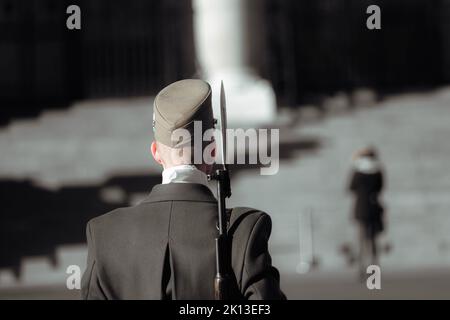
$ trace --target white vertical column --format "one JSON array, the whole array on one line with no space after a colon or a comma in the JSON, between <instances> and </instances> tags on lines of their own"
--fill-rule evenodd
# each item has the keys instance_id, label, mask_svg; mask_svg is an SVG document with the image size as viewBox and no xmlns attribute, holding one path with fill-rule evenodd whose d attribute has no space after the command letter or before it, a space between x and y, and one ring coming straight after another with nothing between
<instances>
[{"instance_id":1,"label":"white vertical column","mask_svg":"<svg viewBox=\"0 0 450 320\"><path fill-rule=\"evenodd\" d=\"M245 24L246 13L245 8L245 0L193 0L195 42L200 71L203 77L210 82L213 88L213 104L216 113L218 106L218 94L220 86L220 80L224 81L227 100L227 110L229 123L233 126L261 125L270 121L275 117L276 107L275 94L269 82L260 78L252 71L247 62L247 46Z\"/></svg>"}]
</instances>

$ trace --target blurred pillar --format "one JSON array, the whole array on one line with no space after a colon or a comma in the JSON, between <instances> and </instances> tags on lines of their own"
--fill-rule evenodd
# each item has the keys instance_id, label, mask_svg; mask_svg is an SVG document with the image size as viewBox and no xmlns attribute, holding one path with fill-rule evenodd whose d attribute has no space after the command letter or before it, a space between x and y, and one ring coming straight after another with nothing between
<instances>
[{"instance_id":1,"label":"blurred pillar","mask_svg":"<svg viewBox=\"0 0 450 320\"><path fill-rule=\"evenodd\" d=\"M249 50L248 45L245 19L247 19L246 1L238 0L193 0L195 42L200 74L210 82L214 92L213 105L216 112L218 107L218 96L220 80L224 81L227 98L227 104L228 120L231 125L257 125L269 122L274 118L276 109L275 93L269 82L259 77L250 66L247 59ZM256 32L255 37L259 36Z\"/></svg>"}]
</instances>

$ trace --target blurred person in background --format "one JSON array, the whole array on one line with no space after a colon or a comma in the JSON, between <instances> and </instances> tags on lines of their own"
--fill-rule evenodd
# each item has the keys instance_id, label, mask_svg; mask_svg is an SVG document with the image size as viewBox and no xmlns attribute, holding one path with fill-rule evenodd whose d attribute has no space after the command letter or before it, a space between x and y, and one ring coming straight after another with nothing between
<instances>
[{"instance_id":1,"label":"blurred person in background","mask_svg":"<svg viewBox=\"0 0 450 320\"><path fill-rule=\"evenodd\" d=\"M357 223L359 228L359 271L361 277L365 275L367 266L370 264L378 265L378 258L377 237L384 229L384 209L379 200L379 196L383 188L383 172L381 164L378 157L376 149L372 147L369 147L356 151L352 158L353 166L349 188L355 197L354 212L353 216Z\"/></svg>"}]
</instances>

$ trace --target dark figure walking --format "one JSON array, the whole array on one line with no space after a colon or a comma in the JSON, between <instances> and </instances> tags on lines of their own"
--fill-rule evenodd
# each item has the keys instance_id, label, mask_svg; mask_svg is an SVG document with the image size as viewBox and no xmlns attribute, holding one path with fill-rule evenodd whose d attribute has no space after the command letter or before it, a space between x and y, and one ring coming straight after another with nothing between
<instances>
[{"instance_id":1,"label":"dark figure walking","mask_svg":"<svg viewBox=\"0 0 450 320\"><path fill-rule=\"evenodd\" d=\"M383 216L384 210L378 199L383 187L383 173L375 148L367 148L356 153L353 158L353 164L354 166L349 189L355 196L354 217L359 226L360 242L359 260L360 274L364 275L369 264L378 264L378 252L376 240L378 235L384 230Z\"/></svg>"}]
</instances>

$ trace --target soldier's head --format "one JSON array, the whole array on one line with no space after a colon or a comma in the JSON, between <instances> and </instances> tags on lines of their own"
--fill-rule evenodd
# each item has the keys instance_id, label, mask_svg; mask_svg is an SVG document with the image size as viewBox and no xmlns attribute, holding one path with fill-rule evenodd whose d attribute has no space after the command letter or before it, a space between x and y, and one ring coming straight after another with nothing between
<instances>
[{"instance_id":1,"label":"soldier's head","mask_svg":"<svg viewBox=\"0 0 450 320\"><path fill-rule=\"evenodd\" d=\"M159 92L154 101L153 126L154 138L151 147L151 152L156 162L162 165L164 169L183 164L194 164L199 169L208 174L212 167L211 162L205 161L203 153L207 145L203 140L203 135L206 130L214 128L214 121L211 100L211 88L207 82L196 79L186 79L170 84ZM215 157L215 148L209 148L212 157ZM198 158L198 154L203 155Z\"/></svg>"}]
</instances>

